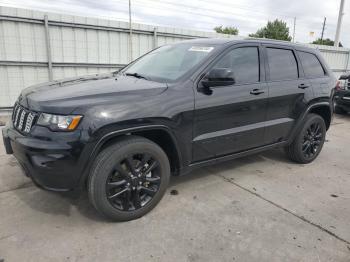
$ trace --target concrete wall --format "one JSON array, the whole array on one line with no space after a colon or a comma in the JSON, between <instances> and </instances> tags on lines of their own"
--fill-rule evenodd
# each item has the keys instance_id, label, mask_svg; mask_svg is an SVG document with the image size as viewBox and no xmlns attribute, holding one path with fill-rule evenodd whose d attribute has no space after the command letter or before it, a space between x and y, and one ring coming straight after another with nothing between
<instances>
[{"instance_id":1,"label":"concrete wall","mask_svg":"<svg viewBox=\"0 0 350 262\"><path fill-rule=\"evenodd\" d=\"M95 73L114 71L136 58L158 46L183 40L202 37L218 37L243 38L214 33L174 28L156 27L140 24L133 24L132 51L132 58L130 44L129 27L128 23L111 20L74 16L21 9L4 7L0 7L0 108L11 107L22 89L33 84L62 78ZM334 71L339 73L349 69L349 49L311 45L315 48L319 48Z\"/></svg>"}]
</instances>

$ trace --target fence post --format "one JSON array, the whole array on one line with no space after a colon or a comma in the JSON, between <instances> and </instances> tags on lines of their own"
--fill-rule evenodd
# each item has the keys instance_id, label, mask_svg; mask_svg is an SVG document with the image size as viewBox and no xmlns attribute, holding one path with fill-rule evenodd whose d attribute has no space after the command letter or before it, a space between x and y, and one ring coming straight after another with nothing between
<instances>
[{"instance_id":1,"label":"fence post","mask_svg":"<svg viewBox=\"0 0 350 262\"><path fill-rule=\"evenodd\" d=\"M349 49L348 54L347 61L345 67L345 72L350 71L350 67L349 69L350 63L350 51Z\"/></svg>"},{"instance_id":2,"label":"fence post","mask_svg":"<svg viewBox=\"0 0 350 262\"><path fill-rule=\"evenodd\" d=\"M156 48L158 46L157 35L157 27L154 27L153 36L153 48Z\"/></svg>"},{"instance_id":3,"label":"fence post","mask_svg":"<svg viewBox=\"0 0 350 262\"><path fill-rule=\"evenodd\" d=\"M48 71L49 81L52 81L53 79L52 62L51 50L50 41L49 27L48 22L48 16L46 15L45 14L44 19L45 32L46 46L47 53L48 67Z\"/></svg>"}]
</instances>

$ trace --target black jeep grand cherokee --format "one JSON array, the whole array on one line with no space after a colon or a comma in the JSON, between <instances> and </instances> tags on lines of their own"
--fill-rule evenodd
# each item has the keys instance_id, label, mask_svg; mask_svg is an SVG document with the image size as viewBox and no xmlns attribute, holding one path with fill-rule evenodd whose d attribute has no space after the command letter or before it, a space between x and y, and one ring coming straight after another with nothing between
<instances>
[{"instance_id":1,"label":"black jeep grand cherokee","mask_svg":"<svg viewBox=\"0 0 350 262\"><path fill-rule=\"evenodd\" d=\"M333 112L332 97L336 80L317 50L284 42L249 40L234 41L206 39L189 41L161 47L136 60L119 72L50 82L28 88L23 91L15 104L11 121L3 131L4 142L8 154L14 154L26 172L37 185L50 190L63 191L86 187L91 201L97 210L111 219L120 221L138 218L150 211L160 200L164 194L171 174L176 175L187 173L194 168L258 152L278 146L284 147L289 157L299 163L308 163L314 160L321 151Z\"/></svg>"}]
</instances>

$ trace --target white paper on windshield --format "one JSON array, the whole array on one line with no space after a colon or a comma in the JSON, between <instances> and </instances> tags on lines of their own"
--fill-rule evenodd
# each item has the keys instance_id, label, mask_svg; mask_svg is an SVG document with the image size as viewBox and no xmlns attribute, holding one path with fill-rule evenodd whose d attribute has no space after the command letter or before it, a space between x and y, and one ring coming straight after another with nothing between
<instances>
[{"instance_id":1,"label":"white paper on windshield","mask_svg":"<svg viewBox=\"0 0 350 262\"><path fill-rule=\"evenodd\" d=\"M211 52L214 48L215 47L199 46L193 46L187 51L203 52L207 52L207 53Z\"/></svg>"}]
</instances>

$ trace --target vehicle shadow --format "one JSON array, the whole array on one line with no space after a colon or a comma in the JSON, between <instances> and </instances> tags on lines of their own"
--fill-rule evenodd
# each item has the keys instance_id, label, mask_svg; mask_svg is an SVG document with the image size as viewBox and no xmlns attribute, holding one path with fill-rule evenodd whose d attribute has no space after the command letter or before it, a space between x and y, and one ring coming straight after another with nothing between
<instances>
[{"instance_id":1,"label":"vehicle shadow","mask_svg":"<svg viewBox=\"0 0 350 262\"><path fill-rule=\"evenodd\" d=\"M267 161L274 162L279 162L284 163L290 165L299 165L291 161L287 157L281 148L277 148L261 153L255 154L248 156L227 161L214 164L207 167L203 167L195 170L188 174L181 176L172 177L171 181L170 186L176 186L179 184L184 183L191 180L198 179L202 178L204 176L211 175L230 170L232 170L232 172L245 166L249 166L249 165ZM241 175L247 175L246 173Z\"/></svg>"},{"instance_id":2,"label":"vehicle shadow","mask_svg":"<svg viewBox=\"0 0 350 262\"><path fill-rule=\"evenodd\" d=\"M44 214L53 215L59 215L69 217L78 212L80 214L85 218L95 221L100 222L107 222L107 220L100 215L93 207L90 203L86 191L81 191L79 195L77 192L52 192L41 189L34 186L28 187L24 190L15 190L13 191L16 195L24 204L32 209Z\"/></svg>"},{"instance_id":3,"label":"vehicle shadow","mask_svg":"<svg viewBox=\"0 0 350 262\"><path fill-rule=\"evenodd\" d=\"M36 188L35 185L27 188L24 190L14 190L17 197L26 205L32 209L42 213L53 215L62 215L68 217L72 216L73 210L76 211L85 218L92 221L105 223L109 221L98 213L90 203L86 191L84 191L79 194L68 192L63 193L51 192ZM236 169L258 162L275 161L293 164L285 156L280 148L262 153L242 158L215 164L209 167L205 167L197 169L186 175L173 177L171 179L169 188L175 188L186 182L194 180L200 180L217 172L232 170L232 173ZM168 190L166 194L171 194L171 190Z\"/></svg>"},{"instance_id":4,"label":"vehicle shadow","mask_svg":"<svg viewBox=\"0 0 350 262\"><path fill-rule=\"evenodd\" d=\"M340 114L338 113L334 113L334 120L341 119L341 120L345 120L349 119L350 113L350 112L345 112Z\"/></svg>"}]
</instances>

